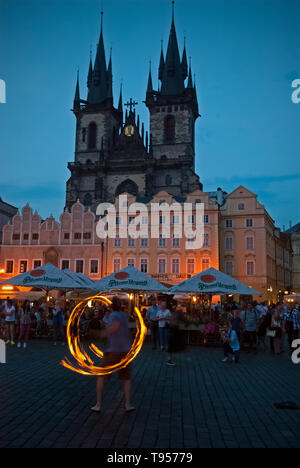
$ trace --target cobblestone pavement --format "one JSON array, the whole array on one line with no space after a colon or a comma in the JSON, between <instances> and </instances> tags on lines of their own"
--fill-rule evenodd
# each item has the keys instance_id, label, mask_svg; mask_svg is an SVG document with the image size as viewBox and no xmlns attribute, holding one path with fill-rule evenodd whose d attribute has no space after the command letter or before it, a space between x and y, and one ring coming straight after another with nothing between
<instances>
[{"instance_id":1,"label":"cobblestone pavement","mask_svg":"<svg viewBox=\"0 0 300 468\"><path fill-rule=\"evenodd\" d=\"M277 401L294 401L300 405L299 379L300 365L294 365L286 354L276 357L267 352L262 352L255 356L243 354L239 365L221 363L222 349L191 347L184 352L175 356L177 365L173 367L166 366L166 354L160 351L153 351L147 344L134 363L134 377L133 402L137 409L134 413L125 414L120 382L115 377L107 384L103 404L103 411L100 415L91 413L90 408L95 402L95 378L78 375L62 367L60 362L67 352L66 348L53 346L49 341L34 341L26 351L8 347L8 363L0 366L0 447L31 447L134 448L255 447L300 447L300 411L276 410L272 404Z\"/></svg>"}]
</instances>

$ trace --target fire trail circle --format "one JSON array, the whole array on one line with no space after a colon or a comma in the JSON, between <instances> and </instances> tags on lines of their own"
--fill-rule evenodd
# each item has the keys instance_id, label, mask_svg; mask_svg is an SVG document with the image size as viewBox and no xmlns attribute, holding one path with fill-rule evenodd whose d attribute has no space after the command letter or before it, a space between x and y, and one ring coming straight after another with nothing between
<instances>
[{"instance_id":1,"label":"fire trail circle","mask_svg":"<svg viewBox=\"0 0 300 468\"><path fill-rule=\"evenodd\" d=\"M69 319L67 329L67 337L69 349L71 354L77 362L78 366L76 367L66 358L60 363L65 367L73 371L83 375L90 375L104 376L115 372L125 367L136 358L142 347L147 331L141 314L138 308L136 306L134 309L136 316L137 332L131 348L125 357L120 362L113 365L99 367L95 366L93 361L83 348L80 342L80 332L79 325L81 317L90 301L94 302L98 301L108 306L112 303L107 297L97 295L86 299L79 303L73 310ZM92 352L98 357L102 359L105 353L92 343L89 347Z\"/></svg>"}]
</instances>

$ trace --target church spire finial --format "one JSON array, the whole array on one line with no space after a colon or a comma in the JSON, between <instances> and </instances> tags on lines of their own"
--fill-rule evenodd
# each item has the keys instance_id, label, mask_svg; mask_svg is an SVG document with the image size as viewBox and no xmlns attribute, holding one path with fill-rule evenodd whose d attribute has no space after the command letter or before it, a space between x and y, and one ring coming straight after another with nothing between
<instances>
[{"instance_id":1,"label":"church spire finial","mask_svg":"<svg viewBox=\"0 0 300 468\"><path fill-rule=\"evenodd\" d=\"M192 89L193 87L192 71L191 60L191 55L189 58L189 68L188 83L187 88Z\"/></svg>"},{"instance_id":2,"label":"church spire finial","mask_svg":"<svg viewBox=\"0 0 300 468\"><path fill-rule=\"evenodd\" d=\"M122 93L123 83L121 82L120 88L120 92L119 103L118 108L119 112L123 112L123 98Z\"/></svg>"},{"instance_id":3,"label":"church spire finial","mask_svg":"<svg viewBox=\"0 0 300 468\"><path fill-rule=\"evenodd\" d=\"M184 73L181 65L181 61L179 51L177 38L174 17L174 0L172 0L172 20L168 44L166 57L162 75L162 80L161 95L181 95L184 91Z\"/></svg>"},{"instance_id":4,"label":"church spire finial","mask_svg":"<svg viewBox=\"0 0 300 468\"><path fill-rule=\"evenodd\" d=\"M153 87L152 76L151 67L152 63L150 58L149 65L149 74L148 78L147 93L152 93L153 91Z\"/></svg>"},{"instance_id":5,"label":"church spire finial","mask_svg":"<svg viewBox=\"0 0 300 468\"><path fill-rule=\"evenodd\" d=\"M103 6L101 9L101 34L103 30L103 14L104 16Z\"/></svg>"}]
</instances>

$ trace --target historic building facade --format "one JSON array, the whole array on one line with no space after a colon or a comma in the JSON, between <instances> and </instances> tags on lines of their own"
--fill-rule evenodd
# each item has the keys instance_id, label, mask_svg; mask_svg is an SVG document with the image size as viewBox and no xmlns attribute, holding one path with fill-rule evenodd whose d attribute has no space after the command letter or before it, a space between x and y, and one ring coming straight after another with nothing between
<instances>
[{"instance_id":1,"label":"historic building facade","mask_svg":"<svg viewBox=\"0 0 300 468\"><path fill-rule=\"evenodd\" d=\"M71 174L66 186L65 210L57 221L51 216L44 220L27 205L4 226L2 245L0 249L0 281L49 262L63 269L67 268L84 274L95 280L129 265L133 265L170 286L210 267L220 269L261 292L260 300L277 300L285 289L291 291L292 279L291 243L288 236L275 227L274 222L256 196L244 187L239 187L228 195L220 189L215 192L205 192L195 169L195 123L199 116L196 88L185 46L180 55L176 34L173 3L171 27L166 54L161 50L158 74L160 82L159 90L154 89L150 70L145 102L150 114L150 128L147 132L135 111L135 101L129 100L125 114L121 90L118 107L114 107L113 90L112 57L107 66L104 43L102 17L100 37L95 60L90 60L87 83L87 96L85 100L81 98L78 78L73 106L73 111L76 118L75 160L67 165ZM174 235L175 217L171 212L171 231L169 237L127 238L102 239L97 234L97 206L103 202L117 204L120 194L128 194L129 204L143 202L148 208L151 203L192 203L193 208L199 202L204 204L204 234L200 248L186 247L186 239L179 239ZM163 229L164 220L162 215L160 228ZM116 210L116 220L121 216ZM194 223L194 213L189 222ZM127 222L134 221L130 215Z\"/></svg>"},{"instance_id":2,"label":"historic building facade","mask_svg":"<svg viewBox=\"0 0 300 468\"><path fill-rule=\"evenodd\" d=\"M2 230L4 225L8 223L17 212L17 208L3 201L1 197L0 198L0 244L2 240Z\"/></svg>"},{"instance_id":3,"label":"historic building facade","mask_svg":"<svg viewBox=\"0 0 300 468\"><path fill-rule=\"evenodd\" d=\"M220 220L220 269L226 273L262 292L265 299L276 301L286 290L290 291L292 287L292 251L289 237L280 232L275 226L274 221L263 206L257 199L257 195L241 186L226 196L226 201L220 208L221 215Z\"/></svg>"},{"instance_id":4,"label":"historic building facade","mask_svg":"<svg viewBox=\"0 0 300 468\"><path fill-rule=\"evenodd\" d=\"M27 205L3 229L3 241L0 250L0 279L3 280L46 263L50 262L62 269L67 268L84 274L95 280L128 266L132 265L162 282L169 285L175 284L210 267L219 269L261 292L260 300L276 301L283 297L284 292L292 290L292 251L290 237L276 228L272 219L253 193L243 187L239 187L230 194L209 193L198 190L186 195L185 202L193 205L200 202L204 204L204 233L201 247L194 249L192 245L188 249L186 237L179 238L175 235L176 213L170 212L170 235L166 237L160 234L158 238L151 237L151 216L148 222L149 237L135 239L130 237L120 238L117 229L115 238L102 239L98 237L97 220L93 212L79 202L74 203L70 212L66 210L60 217L59 223L51 216L44 220ZM165 191L160 191L145 203L150 214L150 203L172 205L177 199ZM116 213L116 227L120 228L119 197L115 199ZM159 232L162 233L164 225L169 220L160 215ZM133 195L128 194L128 207L138 199ZM135 216L127 214L127 224L135 222ZM190 224L195 224L195 212L193 208ZM217 199L222 200L222 204L217 203Z\"/></svg>"}]
</instances>

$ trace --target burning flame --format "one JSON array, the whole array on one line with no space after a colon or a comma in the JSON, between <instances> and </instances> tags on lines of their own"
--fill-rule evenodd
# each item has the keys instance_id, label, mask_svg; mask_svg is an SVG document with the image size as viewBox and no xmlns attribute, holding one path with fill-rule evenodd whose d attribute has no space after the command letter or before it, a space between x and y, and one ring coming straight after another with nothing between
<instances>
[{"instance_id":1,"label":"burning flame","mask_svg":"<svg viewBox=\"0 0 300 468\"><path fill-rule=\"evenodd\" d=\"M90 301L99 301L107 306L111 304L111 301L106 297L97 295L84 300L77 305L72 312L67 327L67 337L69 349L72 355L78 363L79 367L75 367L67 358L60 363L65 367L73 371L83 375L107 375L117 371L126 366L135 359L142 347L147 331L141 313L137 307L133 308L136 314L137 332L132 347L125 357L118 363L112 365L100 367L95 366L94 363L90 357L85 351L81 345L80 340L79 324L81 317ZM88 347L98 357L103 358L103 351L93 344Z\"/></svg>"}]
</instances>

